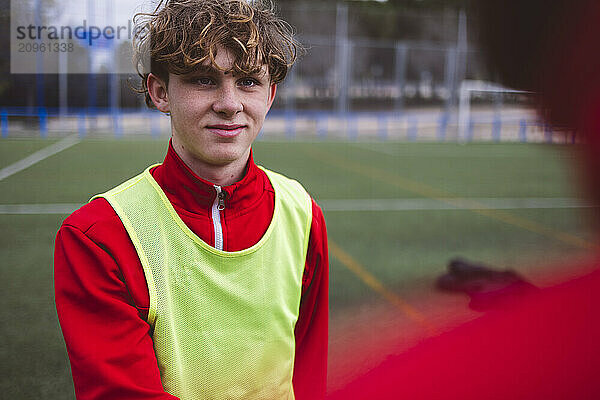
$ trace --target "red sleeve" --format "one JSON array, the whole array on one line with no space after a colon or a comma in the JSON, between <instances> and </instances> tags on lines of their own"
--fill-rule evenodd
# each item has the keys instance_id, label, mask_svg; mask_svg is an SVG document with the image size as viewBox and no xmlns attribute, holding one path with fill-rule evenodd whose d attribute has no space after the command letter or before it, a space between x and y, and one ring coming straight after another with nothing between
<instances>
[{"instance_id":1,"label":"red sleeve","mask_svg":"<svg viewBox=\"0 0 600 400\"><path fill-rule=\"evenodd\" d=\"M313 216L305 269L303 279L303 291L300 308L300 312L295 331L296 341L296 354L293 381L296 400L316 400L325 398L327 374L328 324L328 297L329 273L328 252L326 228L323 214L320 208L313 200L312 204Z\"/></svg>"},{"instance_id":2,"label":"red sleeve","mask_svg":"<svg viewBox=\"0 0 600 400\"><path fill-rule=\"evenodd\" d=\"M94 241L90 237L94 227L82 223L80 216L85 213L77 212L67 219L57 234L55 252L55 296L58 315L68 351L77 400L111 400L118 399L171 400L176 398L163 391L148 324L140 315L140 310L135 306L127 286L124 282L123 273L104 244Z\"/></svg>"},{"instance_id":3,"label":"red sleeve","mask_svg":"<svg viewBox=\"0 0 600 400\"><path fill-rule=\"evenodd\" d=\"M596 315L600 301L600 270L581 278L522 297L500 310L491 312L452 330L424 341L402 354L390 356L375 368L327 398L333 400L410 399L502 400L507 399L532 400L600 399L600 381L597 376L600 369L600 323ZM347 362L353 363L350 355Z\"/></svg>"}]
</instances>

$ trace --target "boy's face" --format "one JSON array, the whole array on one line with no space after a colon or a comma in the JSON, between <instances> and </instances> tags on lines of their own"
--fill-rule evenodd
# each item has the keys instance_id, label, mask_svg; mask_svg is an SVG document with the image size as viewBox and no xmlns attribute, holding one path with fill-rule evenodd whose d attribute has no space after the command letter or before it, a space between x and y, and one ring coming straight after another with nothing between
<instances>
[{"instance_id":1,"label":"boy's face","mask_svg":"<svg viewBox=\"0 0 600 400\"><path fill-rule=\"evenodd\" d=\"M155 78L154 86L161 84L163 93L152 97L159 110L171 113L172 138L174 147L185 162L192 167L208 168L236 163L243 168L247 162L251 145L261 130L265 117L271 106L276 92L276 86L271 84L267 66L263 66L261 72L251 75L235 75L231 72L222 72L208 63L189 75L169 75L169 82L166 90L158 78L149 76L149 88L152 94L151 80ZM220 67L228 71L233 65L234 59L230 51L220 47L215 60Z\"/></svg>"}]
</instances>

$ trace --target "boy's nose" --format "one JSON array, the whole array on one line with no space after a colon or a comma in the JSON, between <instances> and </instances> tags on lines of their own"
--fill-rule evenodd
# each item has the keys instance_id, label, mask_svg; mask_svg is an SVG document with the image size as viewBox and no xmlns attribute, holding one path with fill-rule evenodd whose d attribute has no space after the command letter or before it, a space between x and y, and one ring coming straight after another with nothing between
<instances>
[{"instance_id":1,"label":"boy's nose","mask_svg":"<svg viewBox=\"0 0 600 400\"><path fill-rule=\"evenodd\" d=\"M219 91L213 103L212 107L215 112L229 117L235 115L243 110L243 105L240 99L235 87L232 85L223 85Z\"/></svg>"}]
</instances>

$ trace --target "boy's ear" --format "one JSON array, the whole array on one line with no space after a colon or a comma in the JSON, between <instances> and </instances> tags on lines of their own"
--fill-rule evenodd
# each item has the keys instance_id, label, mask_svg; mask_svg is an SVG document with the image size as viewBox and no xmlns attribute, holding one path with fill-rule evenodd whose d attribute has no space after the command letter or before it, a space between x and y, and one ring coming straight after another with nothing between
<instances>
[{"instance_id":1,"label":"boy's ear","mask_svg":"<svg viewBox=\"0 0 600 400\"><path fill-rule=\"evenodd\" d=\"M170 112L168 97L167 86L164 81L154 74L150 73L148 76L146 81L149 94L154 104L158 110L164 113Z\"/></svg>"},{"instance_id":2,"label":"boy's ear","mask_svg":"<svg viewBox=\"0 0 600 400\"><path fill-rule=\"evenodd\" d=\"M268 110L269 110L274 101L277 89L277 85L275 84L271 84L269 92L268 105L267 111Z\"/></svg>"}]
</instances>

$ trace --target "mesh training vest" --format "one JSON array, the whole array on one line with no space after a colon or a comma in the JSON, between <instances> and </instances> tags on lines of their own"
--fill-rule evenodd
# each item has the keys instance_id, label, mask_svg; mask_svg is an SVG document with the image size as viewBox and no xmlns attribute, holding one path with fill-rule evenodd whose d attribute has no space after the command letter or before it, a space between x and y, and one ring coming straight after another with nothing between
<instances>
[{"instance_id":1,"label":"mesh training vest","mask_svg":"<svg viewBox=\"0 0 600 400\"><path fill-rule=\"evenodd\" d=\"M250 248L236 252L224 252L211 247L195 235L181 220L164 193L148 170L98 197L106 198L119 216L135 247L145 272L150 296L149 322L153 328L153 340L164 390L184 400L220 399L294 399L292 380L295 347L294 330L299 311L302 278L312 217L311 199L300 184L281 175L265 170L275 190L275 207L271 223L261 240Z\"/></svg>"}]
</instances>

